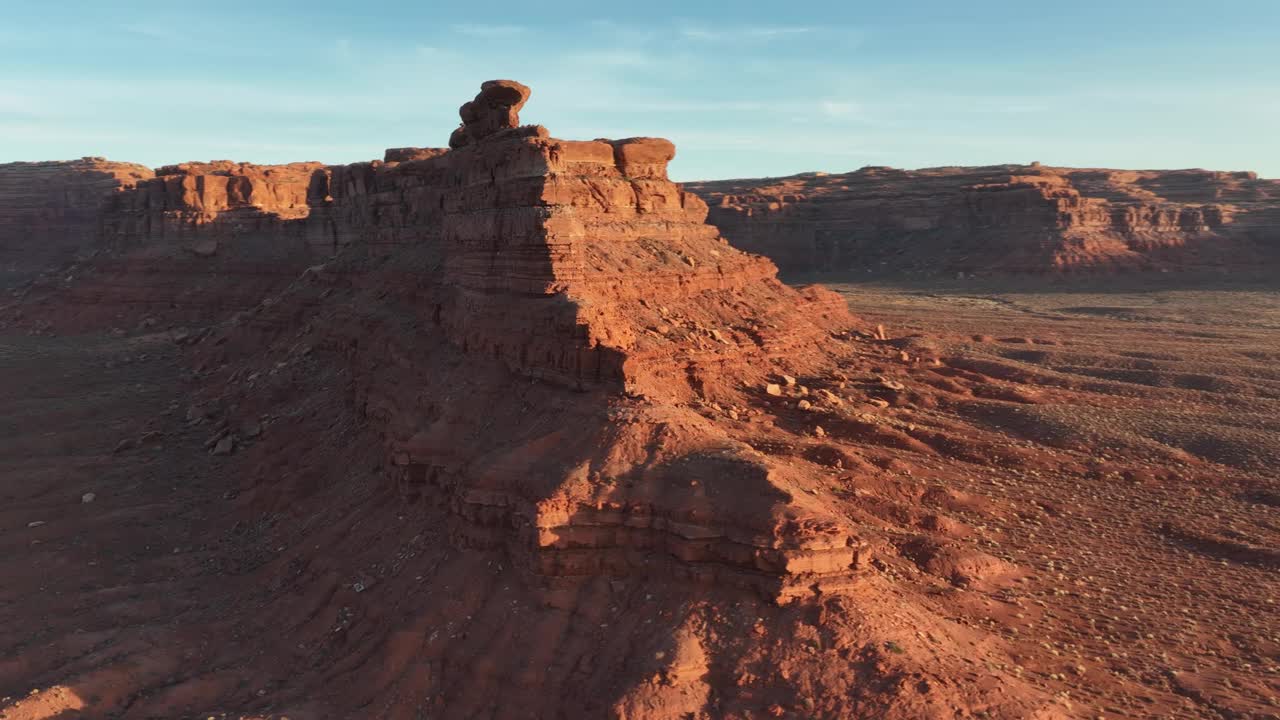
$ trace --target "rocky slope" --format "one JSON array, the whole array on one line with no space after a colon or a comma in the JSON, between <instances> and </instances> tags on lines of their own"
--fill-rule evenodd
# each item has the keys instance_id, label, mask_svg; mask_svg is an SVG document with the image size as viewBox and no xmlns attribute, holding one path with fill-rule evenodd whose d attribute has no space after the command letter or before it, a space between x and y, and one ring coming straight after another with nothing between
<instances>
[{"instance_id":1,"label":"rocky slope","mask_svg":"<svg viewBox=\"0 0 1280 720\"><path fill-rule=\"evenodd\" d=\"M378 466L416 528L431 529L444 554L439 569L413 577L429 589L391 613L401 619L362 627L361 650L339 649L298 625L287 602L269 603L265 618L301 630L312 659L386 654L404 624L423 627L391 669L361 669L380 690L365 699L399 717L417 704L450 716L655 718L768 715L794 710L829 716L920 717L966 707L1011 717L1064 714L1066 707L1006 672L968 687L970 642L995 665L1009 666L999 646L909 600L871 569L873 553L896 554L869 519L836 512L820 498L825 474L845 461L804 420L782 421L764 408L853 405L838 376L867 371L871 360L849 331L856 322L835 295L816 289L796 292L776 280L771 262L735 250L708 224L705 204L666 179L674 147L664 139L570 142L516 121L528 89L506 82L489 84L465 107L449 153L371 168L370 196L347 195L341 213L354 237L399 238L385 245L353 244L336 259L309 269L290 287L199 345L210 374L201 406L223 408L232 445L244 423L270 417L270 437L244 453L246 499L258 508L309 507L306 488L341 486L356 468ZM293 586L338 617L349 600L318 567ZM940 639L934 668L884 653L926 626ZM813 655L785 628L807 613L825 613L826 653ZM293 682L297 710L352 706L356 698ZM448 588L493 574L493 592L451 607ZM788 440L807 446L810 457L797 463L757 449ZM947 679L927 690L901 679L945 667ZM413 587L409 578L376 572L392 597ZM315 454L302 474L268 459ZM364 447L356 460L315 448ZM760 662L787 668L781 677L760 673ZM636 603L637 613L621 617L609 609ZM319 503L338 518L351 510ZM426 630L451 627L449 639Z\"/></svg>"},{"instance_id":2,"label":"rocky slope","mask_svg":"<svg viewBox=\"0 0 1280 720\"><path fill-rule=\"evenodd\" d=\"M838 176L818 173L782 178L718 181L687 184L688 189L701 195L711 207L710 219L736 246L773 258L783 270L803 272L845 270L897 273L1061 272L1131 270L1190 270L1255 267L1280 261L1280 181L1260 179L1254 174L1201 171L1128 171L1035 166L947 167L910 171L874 166Z\"/></svg>"},{"instance_id":3,"label":"rocky slope","mask_svg":"<svg viewBox=\"0 0 1280 720\"><path fill-rule=\"evenodd\" d=\"M1226 587L1234 595L1274 564L1269 531L1237 532L1203 516L1230 502L1272 506L1258 472L1274 465L1270 446L1215 464L1212 441L1168 429L1202 425L1186 409L1211 405L1217 426L1240 422L1236 402L1272 402L1271 351L1256 352L1227 379L1161 370L1158 354L1119 355L1088 366L1068 325L995 340L978 327L903 338L859 320L833 292L780 284L774 263L736 248L707 220L707 204L666 176L676 148L661 138L568 141L518 121L529 88L495 80L463 107L448 148L390 148L382 160L343 166L188 163L103 190L92 254L35 286L0 316L60 333L0 354L9 382L4 427L13 461L1 468L0 711L8 717L215 717L1056 718L1098 715L1264 717L1275 691L1246 671L1276 654L1268 639L1195 649L1157 642L1191 547L1266 567ZM779 181L796 192L721 195L720 214L762 203L778 243L825 205L841 219L820 235L834 253L844 228L860 228L867 248L894 232L916 243L880 258L889 270L924 268L946 246L963 270L1165 266L1232 248L1265 261L1273 185L1245 175L1205 176L1014 168L906 172L867 168L835 190L829 177ZM1097 578L1130 593L1134 547L1153 588L1139 610ZM1138 437L1107 417L1147 417L1159 401L1178 411ZM1262 431L1229 427L1230 447L1253 448ZM782 262L799 269L813 262L819 232L808 250ZM1149 485L1161 508L1132 518ZM1137 528L1153 516L1177 521L1172 530ZM1230 656L1246 664L1221 676L1219 664ZM1166 547L1165 535L1199 543Z\"/></svg>"},{"instance_id":4,"label":"rocky slope","mask_svg":"<svg viewBox=\"0 0 1280 720\"><path fill-rule=\"evenodd\" d=\"M152 170L139 165L106 161L102 158L86 157L75 161L59 162L20 162L0 164L0 287L18 284L46 270L70 261L80 252L93 249L100 237L101 210L114 193L152 177Z\"/></svg>"},{"instance_id":5,"label":"rocky slope","mask_svg":"<svg viewBox=\"0 0 1280 720\"><path fill-rule=\"evenodd\" d=\"M795 290L776 280L773 263L733 248L706 220L707 205L666 178L674 146L658 138L567 142L517 120L529 89L495 80L464 106L448 151L393 151L394 161L310 171L305 215L293 191L294 218L274 213L262 238L316 248L311 232L336 239L316 262L248 308L187 341L195 373L185 429L169 428L166 438L203 427L227 494L259 554L244 575L215 583L190 605L178 638L149 629L105 660L44 660L34 681L98 699L91 710L139 717L250 712L266 717L713 717L1057 718L1075 715L1069 700L1022 677L1002 638L958 618L932 597L943 587L995 593L1026 573L981 551L927 535L952 521L836 502L836 490L893 465L898 449L958 444L946 429L873 422L867 412L911 401L891 365L932 363L861 330L838 296L817 288ZM221 243L223 209L209 222L183 190L182 215L160 215L185 243L220 238L214 257L238 254ZM10 717L39 717L51 699L19 699ZM100 678L124 663L132 670L103 693ZM216 181L213 206L247 184ZM143 222L136 196L117 205ZM148 452L140 441L121 445L121 453Z\"/></svg>"}]
</instances>

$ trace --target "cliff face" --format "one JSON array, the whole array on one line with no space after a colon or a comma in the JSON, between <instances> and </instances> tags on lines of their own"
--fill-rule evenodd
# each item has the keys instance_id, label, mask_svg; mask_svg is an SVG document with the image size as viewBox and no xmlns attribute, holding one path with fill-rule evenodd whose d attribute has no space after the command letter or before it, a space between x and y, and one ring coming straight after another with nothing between
<instances>
[{"instance_id":1,"label":"cliff face","mask_svg":"<svg viewBox=\"0 0 1280 720\"><path fill-rule=\"evenodd\" d=\"M167 239L176 243L188 239L212 239L218 235L268 230L278 221L308 217L312 203L321 203L325 167L319 163L298 163L276 166L264 166L226 161L187 163L159 168L153 177L138 183L128 191L112 196L103 208L103 241L126 245Z\"/></svg>"},{"instance_id":2,"label":"cliff face","mask_svg":"<svg viewBox=\"0 0 1280 720\"><path fill-rule=\"evenodd\" d=\"M254 304L266 293L290 281L320 252L327 252L333 244L322 223L306 224L314 209L326 206L329 170L319 162L269 166L219 161L163 167L84 206L93 208L92 232L86 232L84 258L53 276L46 276L24 291L34 304L52 306L48 312L38 312L62 328L129 327L146 319L150 323L203 323Z\"/></svg>"},{"instance_id":3,"label":"cliff face","mask_svg":"<svg viewBox=\"0 0 1280 720\"><path fill-rule=\"evenodd\" d=\"M150 169L135 164L111 162L101 158L86 157L79 160L63 162L20 162L0 164L0 287L28 279L42 271L70 261L78 252L93 248L99 237L101 213L104 204L114 193L154 176Z\"/></svg>"},{"instance_id":4,"label":"cliff face","mask_svg":"<svg viewBox=\"0 0 1280 720\"><path fill-rule=\"evenodd\" d=\"M1036 272L1114 270L1196 269L1255 266L1280 260L1280 181L1258 179L1255 174L1199 171L1123 171L1012 165L974 168L937 168L909 171L874 166L843 175L807 174L787 178L719 181L687 184L711 205L710 219L736 246L771 257L786 271L868 270L875 272Z\"/></svg>"},{"instance_id":5,"label":"cliff face","mask_svg":"<svg viewBox=\"0 0 1280 720\"><path fill-rule=\"evenodd\" d=\"M581 142L554 139L540 126L516 126L473 109L483 133L455 134L456 149L413 160L328 169L331 203L284 224L323 225L352 240L351 253L336 263L313 267L270 305L257 307L227 337L232 348L254 348L248 360L282 333L290 342L352 348L356 407L379 424L405 495L426 495L450 510L465 535L507 547L541 575L625 574L635 552L653 553L647 562L666 571L734 582L786 598L819 582L848 583L859 543L845 524L809 502L786 502L782 469L765 463L696 414L655 408L716 395L732 402L745 384L763 387L767 368L782 352L804 346L814 366L831 357L818 347L853 321L836 295L815 290L802 295L777 282L771 262L733 250L705 220L706 205L668 180L665 167L676 151L669 141L650 138ZM599 485L575 474L584 462L630 480L626 486ZM696 489L670 486L670 464L681 460L704 482ZM529 419L555 406L564 426L582 429L571 438ZM415 332L406 336L383 324L395 298ZM753 486L730 513L709 500L744 489ZM617 427L602 418L625 405L632 420ZM667 435L668 449L647 449L656 435ZM528 389L529 380L575 391ZM681 416L688 425L681 431L662 430ZM528 408L530 391L547 401ZM639 406L616 398L650 398Z\"/></svg>"}]
</instances>

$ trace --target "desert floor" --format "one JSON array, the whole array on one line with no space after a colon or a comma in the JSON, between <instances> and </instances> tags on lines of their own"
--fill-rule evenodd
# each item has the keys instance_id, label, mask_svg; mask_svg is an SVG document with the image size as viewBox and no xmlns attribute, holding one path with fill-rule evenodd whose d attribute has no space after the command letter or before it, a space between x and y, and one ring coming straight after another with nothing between
<instances>
[{"instance_id":1,"label":"desert floor","mask_svg":"<svg viewBox=\"0 0 1280 720\"><path fill-rule=\"evenodd\" d=\"M848 282L824 277L869 327L880 324L907 359L886 371L922 401L866 411L903 428L964 428L973 448L928 454L903 446L901 463L831 480L831 503L884 518L889 534L922 518L938 537L1004 563L998 568L967 568L964 582L948 582L910 565L878 568L924 596L938 614L995 633L1009 643L1020 676L1103 717L1271 718L1280 715L1280 283L1227 287L1217 280L1143 280L910 283ZM144 687L149 707L195 706L229 694L266 695L272 687L239 687L235 653L217 654L228 667L203 667L204 683L185 683L184 658L209 658L210 626L235 641L237 600L251 568L266 562L262 528L248 525L205 442L210 431L188 416L183 351L162 334L127 336L0 336L0 657L0 718L86 717L105 707L126 716ZM908 557L915 536L902 535Z\"/></svg>"}]
</instances>

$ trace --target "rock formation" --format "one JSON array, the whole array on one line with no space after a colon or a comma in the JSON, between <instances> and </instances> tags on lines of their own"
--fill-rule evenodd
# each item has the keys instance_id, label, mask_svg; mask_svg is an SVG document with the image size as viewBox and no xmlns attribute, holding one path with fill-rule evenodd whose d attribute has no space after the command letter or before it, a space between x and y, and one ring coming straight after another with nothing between
<instances>
[{"instance_id":1,"label":"rock formation","mask_svg":"<svg viewBox=\"0 0 1280 720\"><path fill-rule=\"evenodd\" d=\"M767 255L787 271L866 270L876 272L972 273L1113 270L1190 270L1251 267L1280 260L1280 181L1259 179L1255 174L1199 171L1124 171L1034 166L950 167L908 171L874 166L838 176L818 173L771 179L718 181L688 184L712 206L710 220L739 247Z\"/></svg>"},{"instance_id":2,"label":"rock formation","mask_svg":"<svg viewBox=\"0 0 1280 720\"><path fill-rule=\"evenodd\" d=\"M969 336L1004 354L965 357L964 343L866 328L831 291L780 284L773 262L733 247L707 220L707 204L666 176L676 148L664 139L564 141L518 119L529 88L495 80L464 106L449 148L393 148L380 160L342 166L193 163L162 169L95 194L95 253L29 289L17 311L64 329L118 330L108 356L85 355L118 380L101 409L147 387L138 365L158 365L182 400L154 391L144 426L99 457L84 449L67 473L93 486L93 502L17 462L9 474L44 490L16 493L2 535L36 591L6 590L7 623L0 689L10 716L299 717L913 718L977 717L1051 720L1098 715L1088 704L1150 711L1196 681L1129 658L1155 656L1156 615L1135 609L1078 624L1084 635L1034 635L1052 619L1081 607L1114 609L1106 583L1128 579L1091 550L1063 555L1039 538L1085 522L1099 549L1126 544L1093 524L1159 481L1172 499L1221 480L1220 469L1096 419L1105 410L1143 412L1165 383L1213 389L1213 376L1151 377L1152 353L1082 367L1074 340ZM778 245L829 197L841 220L820 235L835 258L850 227L872 248L880 232L917 233L893 268L910 267L962 227L957 252L1015 257L1008 270L1112 251L1100 234L1124 232L1172 251L1169 236L1255 226L1274 194L1262 180L1222 176L1216 203L1199 203L1205 179L1029 169L970 172L866 170L855 174L884 193L861 201L850 191L719 196L725 214L762 206ZM73 420L88 443L100 419L69 400L85 383L39 399L45 423ZM56 495L78 512L106 509L96 520L117 542L89 549ZM18 436L21 453L82 446L37 431ZM1078 509L1031 492L1056 484L1092 498ZM1261 353L1244 374L1258 397L1272 398ZM1132 372L1152 385L1150 396L1102 381ZM1029 432L1028 417L1084 417L1049 424L1048 440ZM76 340L34 338L59 362ZM1270 563L1265 541L1234 545ZM1216 536L1189 524L1175 532L1213 543ZM816 238L788 264L811 263L819 244ZM35 378L85 376L62 364ZM113 433L135 424L122 410L107 426ZM77 568L45 586L47 567ZM1142 450L1126 459L1100 438ZM966 489L999 484L997 500ZM142 486L174 496L155 505ZM156 523L157 507L181 514ZM1183 550L1157 557L1189 563Z\"/></svg>"},{"instance_id":3,"label":"rock formation","mask_svg":"<svg viewBox=\"0 0 1280 720\"><path fill-rule=\"evenodd\" d=\"M94 327L115 323L125 328L144 320L200 324L251 305L293 279L318 254L331 252L335 240L331 228L318 217L307 223L314 210L327 207L330 170L319 162L263 166L225 161L186 163L136 174L134 182L97 196L91 204L93 220L80 243L85 249L82 260L22 291L36 303L53 303L63 308L64 327Z\"/></svg>"},{"instance_id":4,"label":"rock formation","mask_svg":"<svg viewBox=\"0 0 1280 720\"><path fill-rule=\"evenodd\" d=\"M96 157L86 157L79 160L64 162L21 162L0 164L0 287L25 280L40 272L70 261L81 251L92 250L98 241L102 207L115 192L152 177L152 171L140 165L112 162Z\"/></svg>"},{"instance_id":5,"label":"rock formation","mask_svg":"<svg viewBox=\"0 0 1280 720\"><path fill-rule=\"evenodd\" d=\"M223 414L228 429L268 418L261 440L236 455L244 506L341 528L370 509L346 506L330 494L373 468L395 495L404 535L366 541L382 557L413 536L434 538L440 559L416 579L378 574L381 597L407 592L406 616L360 626L359 649L334 647L328 628L300 626L288 597L255 610L255 636L288 628L289 646L315 648L314 664L376 652L399 628L427 623L450 634L412 641L405 665L369 679L379 698L414 697L447 716L655 718L776 715L788 708L830 716L938 717L963 706L1006 717L1060 717L1061 706L1002 669L980 684L942 687L899 680L924 670L917 656L884 654L926 627L939 639L929 662L965 679L971 655L1009 667L997 643L972 649L973 632L903 598L869 563L894 552L873 518L836 511L823 499L828 475L864 461L841 451L815 423L819 416L837 437L861 432L849 379L874 373L881 350L869 355L840 297L815 287L797 291L777 281L772 262L734 249L705 219L706 205L665 177L675 147L661 139L554 140L543 127L514 125L527 91L489 102L486 90L461 112L465 124L452 150L409 160L328 169L329 200L284 227L326 225L347 240L277 293L213 330L194 348L203 373L197 404ZM299 588L322 616L350 617L353 599L325 587L364 557L364 541L347 556L312 556ZM282 677L314 703L346 708L384 702L362 691L340 693ZM815 613L824 617L821 654L786 627ZM636 610L611 626L609 607L625 603ZM477 595L466 590L496 573L500 583ZM780 677L757 667L761 662L786 669Z\"/></svg>"},{"instance_id":6,"label":"rock formation","mask_svg":"<svg viewBox=\"0 0 1280 720\"><path fill-rule=\"evenodd\" d=\"M529 88L519 83L508 80L485 81L476 97L462 106L459 112L462 122L449 139L450 148L456 148L477 142L501 131L519 128L519 112L531 94Z\"/></svg>"},{"instance_id":7,"label":"rock formation","mask_svg":"<svg viewBox=\"0 0 1280 720\"><path fill-rule=\"evenodd\" d=\"M666 179L666 163L675 155L671 142L650 138L582 142L551 139L542 127L499 136L482 108L496 107L504 128L528 93L494 98L496 90L524 86L487 83L479 98L462 109L468 140L462 147L421 160L369 166L363 182L347 183L352 168L336 169L330 177L341 186L326 213L360 257L389 244L415 255L414 301L406 305L420 329L413 337L370 331L372 321L330 325L324 344L355 345L357 406L387 424L388 448L407 496L429 495L455 512L458 522L511 548L533 568L548 575L625 574L633 569L734 581L782 599L826 581L848 583L861 542L844 523L796 494L785 468L770 466L745 444L731 440L697 414L657 410L672 403L736 401L740 393L763 387L769 365L801 346L816 368L828 354L820 348L852 322L838 297L815 289L799 295L777 281L771 263L733 250L705 220L706 205ZM560 407L561 423L584 431L544 449L546 426L527 421L529 391ZM286 298L296 301L352 272L317 265ZM606 419L619 411L609 397L643 398L620 426ZM585 394L517 390L531 379ZM456 405L414 398L451 396L450 387L471 388ZM383 294L407 291L401 278L377 283ZM386 366L386 357L423 357L403 367ZM501 450L492 432L478 430L502 418ZM436 349L425 357L417 346L434 335ZM662 430L684 414L684 431ZM468 359L458 365L439 361L448 355ZM396 388L412 386L419 394L407 398ZM401 264L384 269L402 275L409 269ZM487 364L502 374L476 375ZM475 393L494 396L477 406ZM578 478L584 462L596 469ZM520 532L494 532L494 523ZM379 307L368 300L347 307Z\"/></svg>"}]
</instances>

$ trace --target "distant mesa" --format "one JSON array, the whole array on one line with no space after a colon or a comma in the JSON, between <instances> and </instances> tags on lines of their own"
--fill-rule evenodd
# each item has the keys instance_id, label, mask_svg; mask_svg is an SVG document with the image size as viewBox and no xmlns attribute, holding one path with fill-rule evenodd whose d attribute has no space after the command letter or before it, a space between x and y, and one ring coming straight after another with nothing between
<instances>
[{"instance_id":1,"label":"distant mesa","mask_svg":"<svg viewBox=\"0 0 1280 720\"><path fill-rule=\"evenodd\" d=\"M1144 171L1050 167L1034 161L1030 166L950 167L904 170L872 165L846 174L805 173L786 178L745 179L688 183L711 207L710 219L737 247L769 256L786 272L856 272L902 275L1118 272L1249 269L1280 264L1280 181L1259 179L1255 173L1194 170Z\"/></svg>"}]
</instances>

